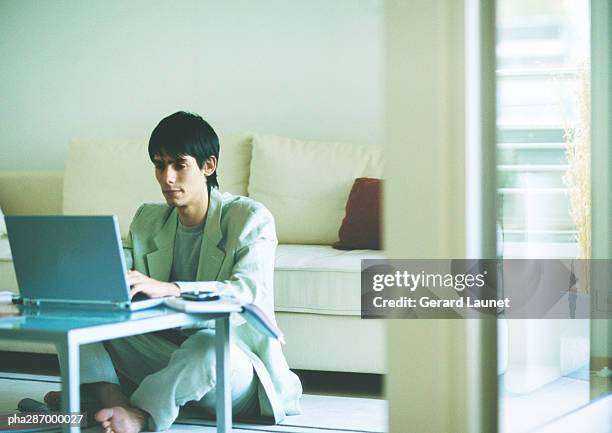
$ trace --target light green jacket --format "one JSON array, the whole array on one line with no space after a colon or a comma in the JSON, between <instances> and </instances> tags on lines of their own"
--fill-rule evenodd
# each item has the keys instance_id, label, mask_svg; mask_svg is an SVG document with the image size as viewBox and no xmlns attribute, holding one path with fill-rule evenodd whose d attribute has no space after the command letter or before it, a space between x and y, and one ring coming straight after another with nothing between
<instances>
[{"instance_id":1,"label":"light green jacket","mask_svg":"<svg viewBox=\"0 0 612 433\"><path fill-rule=\"evenodd\" d=\"M275 252L277 241L273 217L265 207L249 198L224 194L212 188L209 201L209 207L204 228L196 282L187 283L189 289L215 290L232 293L245 302L257 304L274 323L274 307L273 279ZM232 338L252 359L259 381L259 400L262 416L272 418L277 424L287 416L301 413L299 400L303 390L299 379L289 368L278 341L261 334L237 315L231 318ZM139 271L159 281L169 281L173 257L174 243L178 221L178 214L176 209L165 204L144 204L138 210L131 224L129 234L125 244L128 267Z\"/></svg>"}]
</instances>

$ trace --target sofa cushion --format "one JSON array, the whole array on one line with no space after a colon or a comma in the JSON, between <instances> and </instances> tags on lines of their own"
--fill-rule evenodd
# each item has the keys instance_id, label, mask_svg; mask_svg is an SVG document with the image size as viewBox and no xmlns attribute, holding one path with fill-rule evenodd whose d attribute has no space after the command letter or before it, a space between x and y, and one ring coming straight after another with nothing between
<instances>
[{"instance_id":1,"label":"sofa cushion","mask_svg":"<svg viewBox=\"0 0 612 433\"><path fill-rule=\"evenodd\" d=\"M330 245L337 240L338 229L344 216L346 202L355 177L382 177L382 153L380 147L341 143L332 143L298 140L268 135L255 135L253 139L253 151L251 163L251 174L248 191L250 197L261 202L271 211L275 218L279 243L310 244Z\"/></svg>"},{"instance_id":2,"label":"sofa cushion","mask_svg":"<svg viewBox=\"0 0 612 433\"><path fill-rule=\"evenodd\" d=\"M275 302L275 311L300 312L337 315L360 315L361 285L360 273L361 267L361 259L383 259L384 255L382 251L363 250L340 251L329 246L288 244L277 246L274 278Z\"/></svg>"},{"instance_id":3,"label":"sofa cushion","mask_svg":"<svg viewBox=\"0 0 612 433\"><path fill-rule=\"evenodd\" d=\"M62 213L62 201L63 171L42 171L34 170L30 171L24 170L15 171L4 170L0 172L0 204L5 215L58 215Z\"/></svg>"},{"instance_id":4,"label":"sofa cushion","mask_svg":"<svg viewBox=\"0 0 612 433\"><path fill-rule=\"evenodd\" d=\"M11 290L9 291L17 292L17 285L8 238L0 238L0 291Z\"/></svg>"},{"instance_id":5,"label":"sofa cushion","mask_svg":"<svg viewBox=\"0 0 612 433\"><path fill-rule=\"evenodd\" d=\"M8 237L2 237L4 238L0 238L0 262L12 262L12 256L9 243Z\"/></svg>"},{"instance_id":6,"label":"sofa cushion","mask_svg":"<svg viewBox=\"0 0 612 433\"><path fill-rule=\"evenodd\" d=\"M247 189L249 180L252 149L252 134L246 133L240 134L220 134L220 149L218 169L218 175L219 189L224 192L228 192L232 194L246 196L248 193Z\"/></svg>"},{"instance_id":7,"label":"sofa cushion","mask_svg":"<svg viewBox=\"0 0 612 433\"><path fill-rule=\"evenodd\" d=\"M364 249L371 249L380 250L382 238L381 224L382 220L381 216L382 206L382 179L358 178L352 186L346 206L346 213L341 226L338 232L339 241L333 244L333 247L341 250Z\"/></svg>"},{"instance_id":8,"label":"sofa cushion","mask_svg":"<svg viewBox=\"0 0 612 433\"><path fill-rule=\"evenodd\" d=\"M0 260L0 291L10 291L18 294L18 287L14 270L13 261L4 261Z\"/></svg>"},{"instance_id":9,"label":"sofa cushion","mask_svg":"<svg viewBox=\"0 0 612 433\"><path fill-rule=\"evenodd\" d=\"M118 218L122 237L126 237L131 219L142 202L163 201L154 174L153 166L148 157L146 140L135 141L100 142L84 141L72 142L69 147L64 178L63 203L63 213L69 215L102 215L115 214Z\"/></svg>"},{"instance_id":10,"label":"sofa cushion","mask_svg":"<svg viewBox=\"0 0 612 433\"><path fill-rule=\"evenodd\" d=\"M331 143L297 140L269 135L254 135L253 140L253 156L251 162L251 177L249 181L249 196L265 205L274 216L279 243L310 244L330 245L338 239L338 229L342 220L347 198L356 177L382 177L382 152L379 146L366 146L344 143Z\"/></svg>"},{"instance_id":11,"label":"sofa cushion","mask_svg":"<svg viewBox=\"0 0 612 433\"><path fill-rule=\"evenodd\" d=\"M114 214L118 217L122 238L126 237L129 229L129 225L138 207L144 202L163 202L164 200L154 174L154 168L148 157L148 140L132 141L102 142L80 141L71 143L69 148L64 179L63 208L64 214L96 215ZM248 178L250 158L250 135L221 135L221 145L219 171L219 182L222 190L242 195L246 194L246 182ZM223 188L224 183L229 189Z\"/></svg>"}]
</instances>

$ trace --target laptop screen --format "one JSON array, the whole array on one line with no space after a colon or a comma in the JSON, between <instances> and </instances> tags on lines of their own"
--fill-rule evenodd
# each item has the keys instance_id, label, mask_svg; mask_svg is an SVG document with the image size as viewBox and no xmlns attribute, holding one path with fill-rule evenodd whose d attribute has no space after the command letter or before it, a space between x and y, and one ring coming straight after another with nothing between
<instances>
[{"instance_id":1,"label":"laptop screen","mask_svg":"<svg viewBox=\"0 0 612 433\"><path fill-rule=\"evenodd\" d=\"M18 284L22 298L33 300L47 300L73 302L125 302L129 300L129 289L127 285L126 268L116 216L6 216L6 222L8 235Z\"/></svg>"}]
</instances>

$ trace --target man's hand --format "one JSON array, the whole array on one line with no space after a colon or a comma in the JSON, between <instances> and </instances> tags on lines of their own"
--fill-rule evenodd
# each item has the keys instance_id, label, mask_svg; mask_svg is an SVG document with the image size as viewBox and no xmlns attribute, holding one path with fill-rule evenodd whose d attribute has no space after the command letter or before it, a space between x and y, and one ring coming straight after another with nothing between
<instances>
[{"instance_id":1,"label":"man's hand","mask_svg":"<svg viewBox=\"0 0 612 433\"><path fill-rule=\"evenodd\" d=\"M138 293L143 293L152 298L156 298L168 296L180 296L180 288L175 284L166 282L162 282L151 278L135 270L128 271L128 283L131 288L131 298Z\"/></svg>"}]
</instances>

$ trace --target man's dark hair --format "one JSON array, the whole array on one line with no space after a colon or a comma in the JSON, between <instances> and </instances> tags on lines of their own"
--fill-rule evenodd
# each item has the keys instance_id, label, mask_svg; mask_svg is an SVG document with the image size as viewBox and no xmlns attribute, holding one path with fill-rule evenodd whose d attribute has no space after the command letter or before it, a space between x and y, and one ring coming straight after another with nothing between
<instances>
[{"instance_id":1,"label":"man's dark hair","mask_svg":"<svg viewBox=\"0 0 612 433\"><path fill-rule=\"evenodd\" d=\"M203 167L205 161L213 155L219 160L219 139L212 127L201 117L197 114L179 111L161 120L152 133L149 141L148 150L150 158L153 163L155 155L168 155L174 158L187 155L194 157L199 167ZM209 192L212 187L218 188L217 173L216 171L207 178L207 185Z\"/></svg>"}]
</instances>

